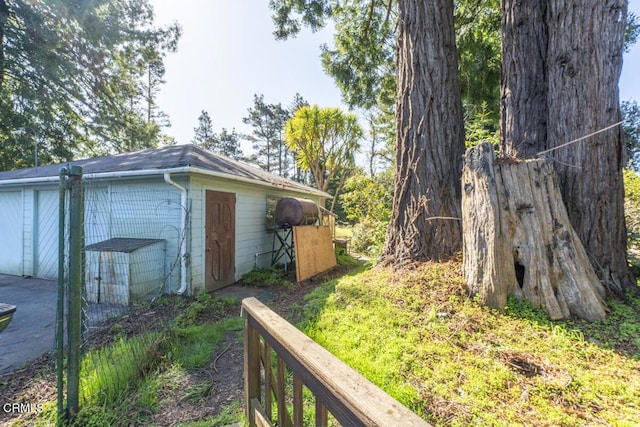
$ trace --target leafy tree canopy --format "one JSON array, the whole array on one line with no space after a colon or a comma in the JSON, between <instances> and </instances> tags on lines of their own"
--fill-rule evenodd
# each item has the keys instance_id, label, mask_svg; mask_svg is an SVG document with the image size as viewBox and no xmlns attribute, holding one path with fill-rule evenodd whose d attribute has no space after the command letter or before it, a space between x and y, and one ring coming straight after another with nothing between
<instances>
[{"instance_id":1,"label":"leafy tree canopy","mask_svg":"<svg viewBox=\"0 0 640 427\"><path fill-rule=\"evenodd\" d=\"M392 121L396 91L395 84L395 56L396 2L392 0L269 0L275 27L274 35L278 39L286 39L294 36L305 26L315 31L323 27L330 21L335 25L334 46L322 45L322 66L341 90L345 102L351 107L373 108L382 119ZM462 0L454 2L455 10L456 41L459 61L461 92L465 114L466 127L475 131L467 144L478 143L477 136L486 136L493 140L498 129L500 70L500 33L501 11L499 0ZM635 43L640 33L640 23L636 14L628 13L625 46L627 50Z\"/></svg>"},{"instance_id":2,"label":"leafy tree canopy","mask_svg":"<svg viewBox=\"0 0 640 427\"><path fill-rule=\"evenodd\" d=\"M274 34L278 39L285 39L296 35L304 25L315 31L331 20L335 26L334 46L322 45L322 61L326 72L333 77L342 92L345 102L351 107L370 108L377 105L382 111L392 111L395 100L395 31L397 18L395 1L389 0L353 0L342 2L331 0L309 2L305 1L271 0L270 5L273 12ZM460 60L462 95L466 104L479 105L483 100L490 105L493 117L497 120L497 103L499 95L500 43L499 35L500 17L499 0L465 0L456 3L457 42Z\"/></svg>"},{"instance_id":3,"label":"leafy tree canopy","mask_svg":"<svg viewBox=\"0 0 640 427\"><path fill-rule=\"evenodd\" d=\"M367 219L382 222L387 225L391 217L391 213L393 197L393 178L388 171L372 177L366 175L361 169L347 179L345 183L343 193L340 197L342 202L342 207L345 213L347 219L353 223L357 223Z\"/></svg>"},{"instance_id":4,"label":"leafy tree canopy","mask_svg":"<svg viewBox=\"0 0 640 427\"><path fill-rule=\"evenodd\" d=\"M256 161L259 166L267 171L276 173L282 176L287 176L289 167L288 154L283 139L284 126L286 122L291 116L291 112L280 104L270 104L264 101L264 95L254 94L254 106L247 109L248 115L243 118L244 123L252 126L253 130L251 135L244 137L251 142L256 153Z\"/></svg>"},{"instance_id":5,"label":"leafy tree canopy","mask_svg":"<svg viewBox=\"0 0 640 427\"><path fill-rule=\"evenodd\" d=\"M212 149L215 142L215 135L213 129L213 123L211 118L208 112L203 109L198 119L198 125L194 129L194 138L192 139L192 143L207 149Z\"/></svg>"},{"instance_id":6,"label":"leafy tree canopy","mask_svg":"<svg viewBox=\"0 0 640 427\"><path fill-rule=\"evenodd\" d=\"M153 25L153 9L147 0L44 0L36 2L24 0L0 0L0 120L3 125L0 129L0 169L31 166L34 162L33 152L36 144L41 162L72 159L75 155L103 154L155 145L161 137L160 125L166 124L154 103L153 97L164 73L162 61L167 53L175 50L180 33L179 25L159 29Z\"/></svg>"},{"instance_id":7,"label":"leafy tree canopy","mask_svg":"<svg viewBox=\"0 0 640 427\"><path fill-rule=\"evenodd\" d=\"M637 172L640 172L640 106L637 101L626 101L621 103L621 108L623 119L623 130L624 130L628 161L628 166Z\"/></svg>"},{"instance_id":8,"label":"leafy tree canopy","mask_svg":"<svg viewBox=\"0 0 640 427\"><path fill-rule=\"evenodd\" d=\"M285 141L289 149L295 152L298 165L302 170L310 170L318 190L327 191L330 181L335 178L339 178L339 184L335 190L332 210L335 205L335 200L348 174L355 167L355 153L359 150L363 132L354 114L342 112L339 108L322 108L315 105L300 107L287 123L285 129Z\"/></svg>"},{"instance_id":9,"label":"leafy tree canopy","mask_svg":"<svg viewBox=\"0 0 640 427\"><path fill-rule=\"evenodd\" d=\"M226 128L222 128L221 132L216 137L216 149L219 153L231 158L238 160L243 159L243 153L240 147L240 137L234 128L229 132Z\"/></svg>"}]
</instances>

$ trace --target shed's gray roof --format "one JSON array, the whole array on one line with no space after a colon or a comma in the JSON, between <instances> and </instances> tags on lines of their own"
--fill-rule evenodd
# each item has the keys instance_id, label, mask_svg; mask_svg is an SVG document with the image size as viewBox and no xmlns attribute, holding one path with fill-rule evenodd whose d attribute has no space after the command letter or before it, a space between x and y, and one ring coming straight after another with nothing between
<instances>
[{"instance_id":1,"label":"shed's gray roof","mask_svg":"<svg viewBox=\"0 0 640 427\"><path fill-rule=\"evenodd\" d=\"M192 144L186 144L157 148L153 148L127 153L78 160L57 164L10 171L0 172L0 186L4 181L23 180L27 182L31 179L37 182L38 178L57 177L62 166L73 165L82 167L84 175L93 174L140 171L158 171L189 167L197 170L208 171L238 177L261 184L324 196L329 195L316 189L270 173L251 165L246 164L212 152Z\"/></svg>"},{"instance_id":2,"label":"shed's gray roof","mask_svg":"<svg viewBox=\"0 0 640 427\"><path fill-rule=\"evenodd\" d=\"M107 240L92 244L85 247L85 251L112 252L130 253L150 245L165 241L161 239L124 238L112 238Z\"/></svg>"}]
</instances>

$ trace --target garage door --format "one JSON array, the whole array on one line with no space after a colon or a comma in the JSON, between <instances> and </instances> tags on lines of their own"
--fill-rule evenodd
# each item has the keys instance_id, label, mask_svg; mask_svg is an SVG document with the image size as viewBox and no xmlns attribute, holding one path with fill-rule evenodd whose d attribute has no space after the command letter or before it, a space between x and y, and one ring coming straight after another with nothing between
<instances>
[{"instance_id":1,"label":"garage door","mask_svg":"<svg viewBox=\"0 0 640 427\"><path fill-rule=\"evenodd\" d=\"M36 204L34 229L35 235L35 276L39 278L46 278L53 279L57 278L58 264L58 212L59 192L55 190L51 191L37 191L35 200Z\"/></svg>"},{"instance_id":2,"label":"garage door","mask_svg":"<svg viewBox=\"0 0 640 427\"><path fill-rule=\"evenodd\" d=\"M16 275L23 275L23 224L22 191L12 191L10 192L0 192L0 208L2 213L0 217L0 273Z\"/></svg>"}]
</instances>

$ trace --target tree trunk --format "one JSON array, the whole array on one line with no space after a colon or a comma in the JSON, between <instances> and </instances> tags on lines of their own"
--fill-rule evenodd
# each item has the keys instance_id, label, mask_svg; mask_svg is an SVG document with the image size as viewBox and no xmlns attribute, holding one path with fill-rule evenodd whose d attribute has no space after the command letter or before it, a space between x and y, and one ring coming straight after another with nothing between
<instances>
[{"instance_id":1,"label":"tree trunk","mask_svg":"<svg viewBox=\"0 0 640 427\"><path fill-rule=\"evenodd\" d=\"M413 261L436 260L449 257L461 249L460 200L460 185L461 161L464 149L463 120L458 75L453 19L453 2L449 0L398 0L397 94L396 113L397 130L395 190L392 215L382 256L383 262L401 264Z\"/></svg>"},{"instance_id":2,"label":"tree trunk","mask_svg":"<svg viewBox=\"0 0 640 427\"><path fill-rule=\"evenodd\" d=\"M5 0L0 0L0 88L3 88L6 69L5 60L5 27L10 17L10 10Z\"/></svg>"},{"instance_id":3,"label":"tree trunk","mask_svg":"<svg viewBox=\"0 0 640 427\"><path fill-rule=\"evenodd\" d=\"M604 299L605 292L576 233L570 223L558 186L556 175L550 162L542 159L532 160L519 160L507 159L496 162L491 144L484 143L467 151L462 176L463 193L462 198L463 228L463 264L465 280L473 293L478 295L484 304L501 309L505 307L508 295L524 298L537 307L544 308L552 319L568 318L573 316L592 321L604 319L606 314Z\"/></svg>"},{"instance_id":4,"label":"tree trunk","mask_svg":"<svg viewBox=\"0 0 640 427\"><path fill-rule=\"evenodd\" d=\"M501 103L501 153L507 157L535 157L536 153L546 149L547 133L547 82L544 73L539 71L545 68L547 52L547 30L544 20L547 0L528 0L525 8L520 0L503 0L501 31L502 42Z\"/></svg>"},{"instance_id":5,"label":"tree trunk","mask_svg":"<svg viewBox=\"0 0 640 427\"><path fill-rule=\"evenodd\" d=\"M530 157L549 149L558 148L545 154L553 163L559 177L560 188L572 225L583 243L597 273L610 293L623 297L627 289L637 289L626 259L626 232L623 209L624 199L622 175L624 145L621 127L617 127L564 147L560 145L602 129L620 121L618 85L622 62L626 9L626 0L566 0L519 2L512 0L503 0L503 17L502 140L503 153L509 156Z\"/></svg>"}]
</instances>

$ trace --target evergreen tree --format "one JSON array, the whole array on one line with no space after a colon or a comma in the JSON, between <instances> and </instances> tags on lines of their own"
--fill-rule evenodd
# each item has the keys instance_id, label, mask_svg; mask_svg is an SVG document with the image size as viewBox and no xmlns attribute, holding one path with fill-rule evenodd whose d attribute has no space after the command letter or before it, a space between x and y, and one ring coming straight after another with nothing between
<instances>
[{"instance_id":1,"label":"evergreen tree","mask_svg":"<svg viewBox=\"0 0 640 427\"><path fill-rule=\"evenodd\" d=\"M252 126L253 130L252 134L245 137L253 143L253 147L257 152L256 160L259 166L268 171L285 177L289 176L290 162L290 155L284 142L284 126L292 113L280 104L267 104L264 100L264 96L255 94L254 97L254 106L247 109L248 115L243 118L243 122ZM305 102L297 93L294 102L294 107L296 108Z\"/></svg>"},{"instance_id":2,"label":"evergreen tree","mask_svg":"<svg viewBox=\"0 0 640 427\"><path fill-rule=\"evenodd\" d=\"M567 145L563 144L604 129L620 121L618 82L622 65L622 55L625 47L627 0L614 0L607 2L574 0L553 2L534 0L525 3L515 0L503 0L502 57L505 65L502 86L501 148L504 154L523 158L544 156L553 160L564 202L572 225L588 253L595 269L609 292L623 298L628 289L638 289L626 259L626 233L624 217L624 194L622 172L625 150L622 129L618 126L596 134L578 143Z\"/></svg>"},{"instance_id":3,"label":"evergreen tree","mask_svg":"<svg viewBox=\"0 0 640 427\"><path fill-rule=\"evenodd\" d=\"M228 132L226 128L222 128L221 133L214 137L215 143L213 150L214 151L234 159L239 160L243 159L243 154L240 148L240 138L234 127L231 132Z\"/></svg>"},{"instance_id":4,"label":"evergreen tree","mask_svg":"<svg viewBox=\"0 0 640 427\"><path fill-rule=\"evenodd\" d=\"M460 202L461 159L464 148L464 131L454 26L454 2L450 0L401 0L397 1L355 0L338 4L332 1L312 2L319 7L312 7L305 1L282 1L271 1L277 37L286 37L297 32L301 23L311 27L324 24L324 19L336 19L336 55L329 58L336 67L334 76L348 103L368 107L379 103L383 104L382 110L388 110L392 101L396 102L396 181L392 216L383 253L385 261L401 264L414 261L449 257L461 249ZM388 48L397 21L397 50ZM397 17L393 7L397 2ZM395 84L392 74L393 69L396 75Z\"/></svg>"},{"instance_id":5,"label":"evergreen tree","mask_svg":"<svg viewBox=\"0 0 640 427\"><path fill-rule=\"evenodd\" d=\"M198 119L198 125L194 129L194 138L192 139L192 143L207 149L213 149L216 144L216 138L213 130L213 126L212 121L208 112L203 109Z\"/></svg>"},{"instance_id":6,"label":"evergreen tree","mask_svg":"<svg viewBox=\"0 0 640 427\"><path fill-rule=\"evenodd\" d=\"M0 0L0 120L3 124L0 131L3 148L0 152L0 165L3 169L33 165L35 145L40 163L70 159L77 155L101 154L155 145L160 138L160 125L148 119L143 107L142 80L151 61L161 62L167 53L174 50L180 33L179 27L157 28L153 26L153 11L147 0L77 0L66 2L51 0L32 2L24 0Z\"/></svg>"}]
</instances>

